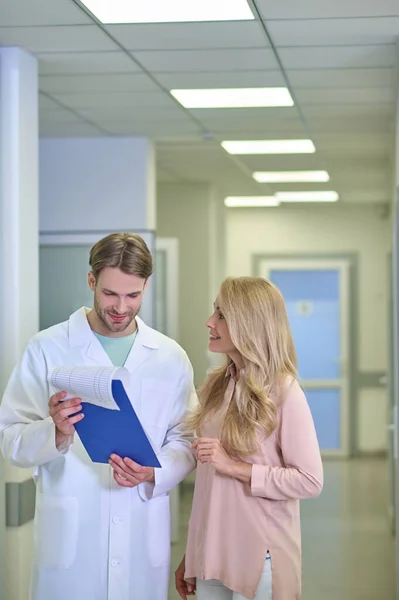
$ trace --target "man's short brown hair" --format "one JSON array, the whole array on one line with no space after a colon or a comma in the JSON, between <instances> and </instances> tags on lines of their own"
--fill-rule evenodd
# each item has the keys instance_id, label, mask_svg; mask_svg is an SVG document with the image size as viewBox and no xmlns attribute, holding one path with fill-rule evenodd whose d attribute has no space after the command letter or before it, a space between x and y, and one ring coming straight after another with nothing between
<instances>
[{"instance_id":1,"label":"man's short brown hair","mask_svg":"<svg viewBox=\"0 0 399 600\"><path fill-rule=\"evenodd\" d=\"M118 268L124 273L137 276L146 279L152 274L153 266L152 256L143 238L137 234L129 233L112 233L97 242L91 249L89 263L93 274L96 280L103 269L107 267Z\"/></svg>"}]
</instances>

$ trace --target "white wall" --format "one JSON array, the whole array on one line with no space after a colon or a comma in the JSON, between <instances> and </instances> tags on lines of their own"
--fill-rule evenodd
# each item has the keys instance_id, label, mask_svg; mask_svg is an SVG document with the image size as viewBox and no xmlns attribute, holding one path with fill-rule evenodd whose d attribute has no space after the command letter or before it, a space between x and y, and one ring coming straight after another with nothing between
<instances>
[{"instance_id":1,"label":"white wall","mask_svg":"<svg viewBox=\"0 0 399 600\"><path fill-rule=\"evenodd\" d=\"M337 204L332 206L284 207L265 209L230 209L228 213L227 230L227 270L229 275L242 275L251 274L251 256L258 253L326 253L357 252L359 261L358 320L359 337L356 341L360 371L385 371L387 367L387 353L388 347L387 334L388 278L387 257L391 244L391 229L389 221L380 219L378 208L367 206L356 207ZM378 451L386 448L387 391L380 389L361 389L357 401L359 451Z\"/></svg>"},{"instance_id":2,"label":"white wall","mask_svg":"<svg viewBox=\"0 0 399 600\"><path fill-rule=\"evenodd\" d=\"M39 161L40 183L40 231L94 231L109 230L120 231L137 228L146 229L156 229L155 168L155 158L153 144L145 138L130 138L117 138L41 139Z\"/></svg>"}]
</instances>

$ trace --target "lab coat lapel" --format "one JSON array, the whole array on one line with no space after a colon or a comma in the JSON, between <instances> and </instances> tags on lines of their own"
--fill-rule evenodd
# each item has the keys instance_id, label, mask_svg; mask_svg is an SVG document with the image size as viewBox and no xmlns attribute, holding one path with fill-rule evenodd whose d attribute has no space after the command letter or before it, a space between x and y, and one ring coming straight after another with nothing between
<instances>
[{"instance_id":1,"label":"lab coat lapel","mask_svg":"<svg viewBox=\"0 0 399 600\"><path fill-rule=\"evenodd\" d=\"M72 314L69 320L69 343L72 348L80 346L87 360L87 364L91 362L100 366L113 366L111 361L98 339L96 338L91 329L87 319L87 314L90 309L83 307Z\"/></svg>"},{"instance_id":2,"label":"lab coat lapel","mask_svg":"<svg viewBox=\"0 0 399 600\"><path fill-rule=\"evenodd\" d=\"M87 319L87 314L90 309L83 307L72 314L69 320L69 342L71 347L81 347L87 359L97 365L104 366L113 366L107 354L99 341L93 333ZM158 350L159 346L156 336L156 332L145 324L140 318L136 317L136 321L138 326L138 331L136 339L124 365L131 372L138 369Z\"/></svg>"},{"instance_id":3,"label":"lab coat lapel","mask_svg":"<svg viewBox=\"0 0 399 600\"><path fill-rule=\"evenodd\" d=\"M90 340L89 344L86 349L86 357L98 365L112 367L113 365L109 357L99 341L92 333L92 340Z\"/></svg>"},{"instance_id":4,"label":"lab coat lapel","mask_svg":"<svg viewBox=\"0 0 399 600\"><path fill-rule=\"evenodd\" d=\"M131 372L138 370L158 349L159 345L155 338L155 332L150 328L140 319L136 316L136 320L138 327L138 331L136 339L130 352L127 358L124 366Z\"/></svg>"}]
</instances>

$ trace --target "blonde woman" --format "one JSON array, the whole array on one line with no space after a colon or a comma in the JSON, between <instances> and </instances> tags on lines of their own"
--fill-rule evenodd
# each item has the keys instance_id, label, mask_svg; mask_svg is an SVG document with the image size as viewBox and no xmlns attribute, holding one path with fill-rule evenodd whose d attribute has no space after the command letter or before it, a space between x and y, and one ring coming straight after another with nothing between
<instances>
[{"instance_id":1,"label":"blonde woman","mask_svg":"<svg viewBox=\"0 0 399 600\"><path fill-rule=\"evenodd\" d=\"M226 365L211 372L200 390L198 410L189 418L189 427L198 436L193 445L197 459L197 474L185 556L176 572L176 587L182 599L196 592L198 600L298 600L301 596L301 546L299 500L319 496L323 483L323 469L313 421L306 399L296 379L296 356L284 302L280 292L273 284L260 277L227 278L223 282L211 316L206 324L210 332L209 350L227 355Z\"/></svg>"}]
</instances>

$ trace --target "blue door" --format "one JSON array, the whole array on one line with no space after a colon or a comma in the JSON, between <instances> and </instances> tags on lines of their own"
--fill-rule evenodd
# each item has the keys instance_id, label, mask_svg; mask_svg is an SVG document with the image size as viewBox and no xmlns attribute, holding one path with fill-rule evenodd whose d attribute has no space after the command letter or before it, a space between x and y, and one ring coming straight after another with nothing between
<instances>
[{"instance_id":1,"label":"blue door","mask_svg":"<svg viewBox=\"0 0 399 600\"><path fill-rule=\"evenodd\" d=\"M281 291L285 300L298 357L299 379L304 390L313 416L320 446L324 454L346 454L348 443L347 435L346 392L347 386L344 359L346 343L345 336L344 319L346 308L343 303L346 270L339 267L333 268L310 268L302 267L292 268L274 266L267 269L267 276Z\"/></svg>"}]
</instances>

